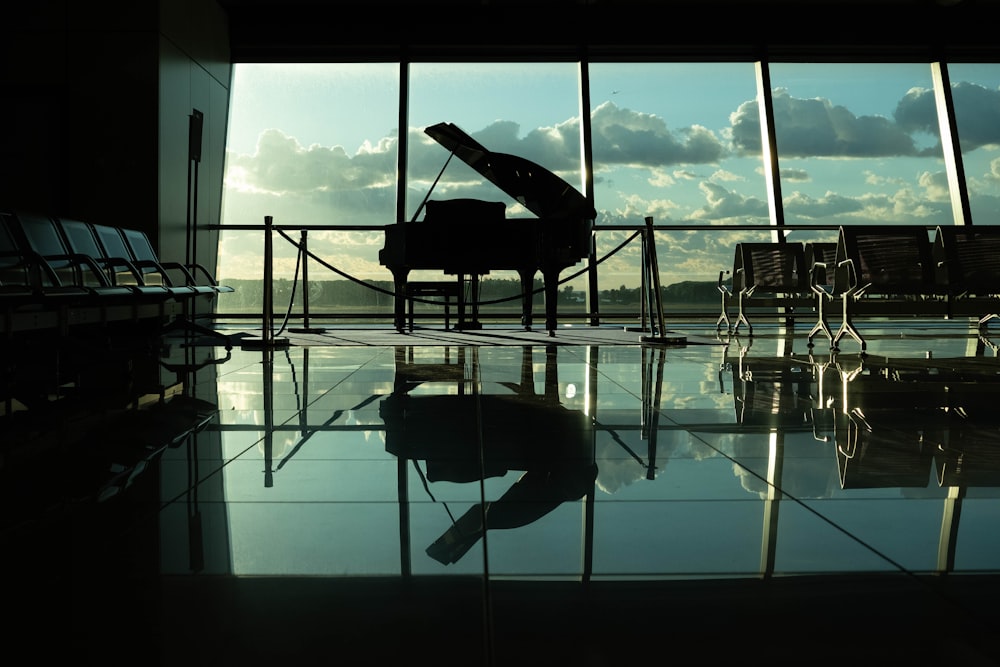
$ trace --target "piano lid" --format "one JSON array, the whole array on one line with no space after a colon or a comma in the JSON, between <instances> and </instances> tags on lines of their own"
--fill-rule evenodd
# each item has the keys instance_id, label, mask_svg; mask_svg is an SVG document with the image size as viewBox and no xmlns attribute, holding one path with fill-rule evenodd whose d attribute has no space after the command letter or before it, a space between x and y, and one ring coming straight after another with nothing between
<instances>
[{"instance_id":1,"label":"piano lid","mask_svg":"<svg viewBox=\"0 0 1000 667\"><path fill-rule=\"evenodd\" d=\"M453 123L439 123L425 128L426 133L540 218L569 218L594 219L597 213L579 191L554 173L535 163L515 155L490 151Z\"/></svg>"}]
</instances>

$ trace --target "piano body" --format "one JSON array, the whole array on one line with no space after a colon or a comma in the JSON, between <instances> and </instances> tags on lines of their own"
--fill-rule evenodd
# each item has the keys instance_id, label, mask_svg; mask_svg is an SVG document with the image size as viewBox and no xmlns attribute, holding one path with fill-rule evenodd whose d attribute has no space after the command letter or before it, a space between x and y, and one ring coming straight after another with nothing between
<instances>
[{"instance_id":1,"label":"piano body","mask_svg":"<svg viewBox=\"0 0 1000 667\"><path fill-rule=\"evenodd\" d=\"M560 272L588 256L591 252L595 209L581 193L552 172L526 159L514 155L489 151L453 123L440 123L424 129L426 133L451 152L448 161L456 155L474 169L538 217L506 219L504 202L491 202L472 199L429 200L430 191L412 220L387 225L384 245L379 254L380 263L393 273L395 298L394 317L396 329L403 332L405 321L406 289L409 272L413 270L439 270L448 275L455 275L461 286L468 275L472 286L472 327L476 327L478 278L494 270L512 270L518 272L522 290L522 326L530 330L532 326L532 294L535 274L541 271L545 292L546 328L552 336L557 324L557 302ZM416 220L423 209L425 214L424 220ZM459 313L464 313L464 303L459 303Z\"/></svg>"}]
</instances>

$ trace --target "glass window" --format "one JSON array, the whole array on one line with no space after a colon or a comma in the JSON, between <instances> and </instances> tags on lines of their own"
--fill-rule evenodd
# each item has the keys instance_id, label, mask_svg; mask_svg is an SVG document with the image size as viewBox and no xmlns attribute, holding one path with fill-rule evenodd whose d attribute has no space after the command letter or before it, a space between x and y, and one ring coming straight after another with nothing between
<instances>
[{"instance_id":1,"label":"glass window","mask_svg":"<svg viewBox=\"0 0 1000 667\"><path fill-rule=\"evenodd\" d=\"M264 224L264 216L272 216L275 225L382 225L395 221L399 91L399 66L395 64L240 64L234 67L224 182L222 224ZM220 300L220 309L241 313L259 307L263 241L261 231L223 230L220 235L218 274L223 281L238 287L232 299ZM309 250L340 271L362 280L388 280L388 274L378 263L377 251L383 240L382 232L311 230L307 239ZM275 232L273 247L276 309L283 309L280 281L294 280L298 268L298 248ZM311 310L323 309L323 281L336 280L349 284L323 266L310 262ZM299 232L286 232L293 241L302 242ZM377 298L369 289L366 299Z\"/></svg>"},{"instance_id":2,"label":"glass window","mask_svg":"<svg viewBox=\"0 0 1000 667\"><path fill-rule=\"evenodd\" d=\"M589 68L595 193L599 225L642 225L648 215L656 225L769 225L769 216L758 123L740 122L746 113L756 114L756 75L753 63L594 63ZM701 306L718 309L717 281L720 269L732 267L734 244L747 236L746 232L720 229L712 232L696 231L657 232L654 239L661 279L670 308ZM600 264L600 289L615 289L618 293L601 305L602 312L611 312L617 306L636 308L641 266L641 244L636 240ZM597 235L598 259L610 254L634 232L603 231Z\"/></svg>"},{"instance_id":3,"label":"glass window","mask_svg":"<svg viewBox=\"0 0 1000 667\"><path fill-rule=\"evenodd\" d=\"M504 218L533 218L537 216L458 157L451 159L449 150L425 133L427 126L451 122L490 151L523 157L556 174L583 193L580 115L579 65L570 63L419 63L410 65L410 86L409 109L410 137L407 171L406 218L423 219L427 211L422 202L468 198L505 204ZM515 271L494 270L482 279L480 312L503 309L520 312L520 280ZM488 220L467 220L467 243L474 244L510 241L510 232L489 225ZM440 272L413 272L410 279L440 279ZM565 270L559 278L564 279L574 271ZM584 290L582 278L576 289ZM541 275L536 273L536 282L540 286Z\"/></svg>"},{"instance_id":4,"label":"glass window","mask_svg":"<svg viewBox=\"0 0 1000 667\"><path fill-rule=\"evenodd\" d=\"M968 191L973 224L1000 224L1000 64L957 64L949 66L948 70L951 83L955 117Z\"/></svg>"},{"instance_id":5,"label":"glass window","mask_svg":"<svg viewBox=\"0 0 1000 667\"><path fill-rule=\"evenodd\" d=\"M775 63L770 66L775 129L784 222L789 225L913 224L931 226L953 222L940 136L931 69L927 64L827 64ZM802 241L802 235L792 234L788 237Z\"/></svg>"}]
</instances>

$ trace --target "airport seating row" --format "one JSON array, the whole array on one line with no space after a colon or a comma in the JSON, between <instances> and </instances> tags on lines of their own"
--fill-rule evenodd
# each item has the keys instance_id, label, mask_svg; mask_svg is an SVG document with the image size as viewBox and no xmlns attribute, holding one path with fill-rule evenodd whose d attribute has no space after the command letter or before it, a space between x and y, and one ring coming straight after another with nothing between
<instances>
[{"instance_id":1,"label":"airport seating row","mask_svg":"<svg viewBox=\"0 0 1000 667\"><path fill-rule=\"evenodd\" d=\"M831 349L838 349L841 340L847 335L859 343L862 353L868 345L857 325L857 318L932 317L975 319L981 335L985 335L990 321L1000 316L1000 226L939 226L933 232L921 226L846 226L840 229L835 263L825 269L834 273L830 291L814 288L819 300L819 319L809 335L809 343L820 332L829 339ZM840 306L840 326L834 333L826 318L826 305Z\"/></svg>"},{"instance_id":2,"label":"airport seating row","mask_svg":"<svg viewBox=\"0 0 1000 667\"><path fill-rule=\"evenodd\" d=\"M825 273L819 268L834 260L837 244L832 242L783 243L745 242L736 244L731 286L725 283L725 271L720 272L718 286L722 299L721 313L717 323L717 331L725 324L728 333L736 334L744 324L752 337L753 327L749 317L762 309L782 309L787 320L793 323L797 313L803 310L813 313L816 307L816 297L811 281L816 280L818 285L825 283ZM735 320L730 318L729 309L734 303L737 311Z\"/></svg>"},{"instance_id":3,"label":"airport seating row","mask_svg":"<svg viewBox=\"0 0 1000 667\"><path fill-rule=\"evenodd\" d=\"M722 311L716 327L720 330L724 323L731 334L745 324L751 336L750 312L775 312L778 308L790 323L804 311L815 315L815 324L807 336L810 348L816 335L826 336L835 351L846 336L855 340L864 353L868 345L858 326L858 318L931 317L974 319L983 336L992 320L1000 317L1000 225L940 226L933 230L917 225L861 225L840 227L837 243L739 243L736 248L731 288L725 284L721 271L718 284L722 297ZM728 309L734 302L739 311L734 322L730 319ZM836 332L830 324L831 315L840 321Z\"/></svg>"},{"instance_id":4,"label":"airport seating row","mask_svg":"<svg viewBox=\"0 0 1000 667\"><path fill-rule=\"evenodd\" d=\"M24 212L0 211L0 333L9 337L24 332L50 328L65 333L82 326L157 321L166 326L188 319L182 316L191 311L198 299L210 302L220 294L233 291L232 287L220 284L203 265L161 260L146 234L139 230ZM190 321L193 328L202 328Z\"/></svg>"}]
</instances>

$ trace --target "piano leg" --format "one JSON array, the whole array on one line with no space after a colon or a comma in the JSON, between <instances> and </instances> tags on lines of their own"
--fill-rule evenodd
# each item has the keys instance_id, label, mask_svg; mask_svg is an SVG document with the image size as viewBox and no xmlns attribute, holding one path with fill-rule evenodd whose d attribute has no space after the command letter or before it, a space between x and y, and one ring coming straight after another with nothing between
<instances>
[{"instance_id":1,"label":"piano leg","mask_svg":"<svg viewBox=\"0 0 1000 667\"><path fill-rule=\"evenodd\" d=\"M522 314L521 323L525 331L531 331L533 322L532 310L533 294L533 282L535 273L535 269L519 269L518 272L521 282L522 298Z\"/></svg>"},{"instance_id":2,"label":"piano leg","mask_svg":"<svg viewBox=\"0 0 1000 667\"><path fill-rule=\"evenodd\" d=\"M404 333L406 329L407 282L409 269L393 270L394 286L394 326L398 332Z\"/></svg>"},{"instance_id":3,"label":"piano leg","mask_svg":"<svg viewBox=\"0 0 1000 667\"><path fill-rule=\"evenodd\" d=\"M550 337L554 337L557 326L557 304L559 288L559 270L547 270L543 269L546 321L546 329Z\"/></svg>"},{"instance_id":4,"label":"piano leg","mask_svg":"<svg viewBox=\"0 0 1000 667\"><path fill-rule=\"evenodd\" d=\"M470 300L468 304L468 309L470 313L470 319L466 320L466 306L465 293L466 277L463 273L458 275L459 285L459 320L456 328L462 330L477 330L482 329L482 325L479 320L479 275L474 273L468 275L468 280Z\"/></svg>"}]
</instances>

